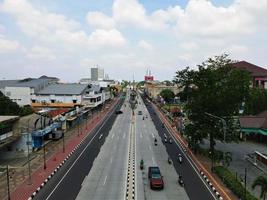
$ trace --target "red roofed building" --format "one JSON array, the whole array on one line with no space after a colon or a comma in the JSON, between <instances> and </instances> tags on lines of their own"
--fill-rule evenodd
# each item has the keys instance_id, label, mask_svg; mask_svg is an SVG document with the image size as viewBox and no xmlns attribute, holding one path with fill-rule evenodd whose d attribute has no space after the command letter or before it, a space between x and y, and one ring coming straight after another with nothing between
<instances>
[{"instance_id":1,"label":"red roofed building","mask_svg":"<svg viewBox=\"0 0 267 200\"><path fill-rule=\"evenodd\" d=\"M251 74L252 78L252 85L253 87L257 87L267 89L267 69L263 68L253 64L249 63L245 61L241 61L233 64L233 66L239 69L242 69L247 71Z\"/></svg>"}]
</instances>

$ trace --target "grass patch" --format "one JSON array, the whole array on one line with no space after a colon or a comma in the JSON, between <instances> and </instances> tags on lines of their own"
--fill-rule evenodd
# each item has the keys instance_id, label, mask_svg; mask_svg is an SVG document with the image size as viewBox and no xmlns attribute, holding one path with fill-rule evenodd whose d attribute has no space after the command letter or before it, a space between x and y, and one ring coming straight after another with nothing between
<instances>
[{"instance_id":1,"label":"grass patch","mask_svg":"<svg viewBox=\"0 0 267 200\"><path fill-rule=\"evenodd\" d=\"M221 166L215 166L214 169L215 173L223 180L224 177L224 184L236 195L240 198L243 199L245 199L245 189L242 183L237 179L236 178L234 174L226 168L225 168ZM257 198L252 195L249 191L246 191L246 200L258 200Z\"/></svg>"}]
</instances>

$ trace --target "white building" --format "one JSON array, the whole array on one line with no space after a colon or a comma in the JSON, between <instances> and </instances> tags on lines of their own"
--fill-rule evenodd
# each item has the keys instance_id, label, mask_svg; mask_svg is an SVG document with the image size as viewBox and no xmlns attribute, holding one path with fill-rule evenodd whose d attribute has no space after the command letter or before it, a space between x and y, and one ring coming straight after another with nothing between
<instances>
[{"instance_id":1,"label":"white building","mask_svg":"<svg viewBox=\"0 0 267 200\"><path fill-rule=\"evenodd\" d=\"M92 81L96 81L103 80L104 78L104 69L98 67L96 68L91 68L91 79Z\"/></svg>"},{"instance_id":2,"label":"white building","mask_svg":"<svg viewBox=\"0 0 267 200\"><path fill-rule=\"evenodd\" d=\"M35 107L73 107L78 106L95 107L101 104L111 97L108 89L103 88L98 85L88 84L81 84L73 83L71 84L56 84L50 85L42 90L38 92L34 95L32 95L32 106Z\"/></svg>"},{"instance_id":3,"label":"white building","mask_svg":"<svg viewBox=\"0 0 267 200\"><path fill-rule=\"evenodd\" d=\"M9 97L12 101L17 103L19 106L30 105L31 103L31 96L35 93L41 90L46 87L50 84L52 84L58 81L58 79L56 78L43 76L37 79L35 78L30 78L19 80L4 80L0 81L0 90L5 96Z\"/></svg>"}]
</instances>

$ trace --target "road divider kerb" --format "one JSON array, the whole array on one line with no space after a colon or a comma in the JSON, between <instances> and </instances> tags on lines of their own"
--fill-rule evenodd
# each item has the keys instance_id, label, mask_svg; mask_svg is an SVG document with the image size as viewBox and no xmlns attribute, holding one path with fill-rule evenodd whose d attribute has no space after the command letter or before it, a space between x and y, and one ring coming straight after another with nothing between
<instances>
[{"instance_id":1,"label":"road divider kerb","mask_svg":"<svg viewBox=\"0 0 267 200\"><path fill-rule=\"evenodd\" d=\"M59 168L61 168L64 164L70 157L78 148L80 145L82 141L83 143L86 138L86 135L79 144L75 146L75 147L65 158L56 168L41 184L31 195L28 199L28 200L32 200L37 194L45 185L55 174L58 170L59 172ZM106 115L96 124L94 126L91 130L90 132L91 132L96 128L99 123L103 122L103 120L107 114L106 112ZM118 101L117 99L115 103L114 101L114 104L118 103ZM112 108L111 110L115 108L110 107ZM101 137L103 136L101 133Z\"/></svg>"}]
</instances>

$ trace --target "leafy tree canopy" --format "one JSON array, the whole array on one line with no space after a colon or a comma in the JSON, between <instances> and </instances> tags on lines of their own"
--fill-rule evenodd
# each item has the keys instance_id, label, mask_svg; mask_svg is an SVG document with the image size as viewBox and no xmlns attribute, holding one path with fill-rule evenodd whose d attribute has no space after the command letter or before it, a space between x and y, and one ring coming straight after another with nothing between
<instances>
[{"instance_id":1,"label":"leafy tree canopy","mask_svg":"<svg viewBox=\"0 0 267 200\"><path fill-rule=\"evenodd\" d=\"M177 71L174 82L183 87L187 95L188 102L186 106L186 111L191 122L191 126L188 132L193 144L201 142L203 138L210 138L210 146L213 151L215 143L215 138L222 140L223 136L222 122L216 118L212 118L204 113L209 113L213 115L225 118L227 122L227 132L226 139L229 141L236 140L238 135L232 117L237 115L243 100L248 97L250 77L247 71L237 69L232 67L232 61L227 57L229 56L225 54L220 56L216 56L213 58L209 58L208 60L197 66L199 70L191 70L188 66L185 70Z\"/></svg>"},{"instance_id":2,"label":"leafy tree canopy","mask_svg":"<svg viewBox=\"0 0 267 200\"><path fill-rule=\"evenodd\" d=\"M173 92L169 89L165 89L161 91L160 94L164 100L168 103L172 102L171 101L174 97L175 96Z\"/></svg>"},{"instance_id":3,"label":"leafy tree canopy","mask_svg":"<svg viewBox=\"0 0 267 200\"><path fill-rule=\"evenodd\" d=\"M27 115L33 113L33 111L30 106L18 107L20 106L16 103L12 101L7 97L0 91L0 115L18 115L22 116Z\"/></svg>"}]
</instances>

